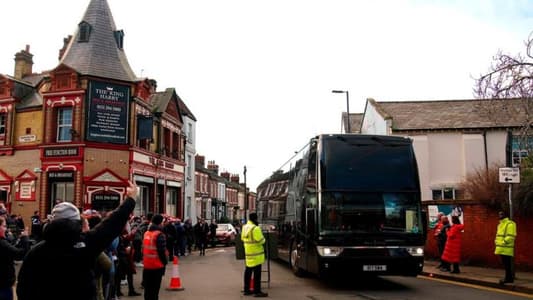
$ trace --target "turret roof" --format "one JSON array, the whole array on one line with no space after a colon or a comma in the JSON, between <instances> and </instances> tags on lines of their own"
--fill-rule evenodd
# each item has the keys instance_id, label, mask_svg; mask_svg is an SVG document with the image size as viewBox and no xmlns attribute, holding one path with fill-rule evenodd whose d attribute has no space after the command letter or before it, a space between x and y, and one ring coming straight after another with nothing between
<instances>
[{"instance_id":1,"label":"turret roof","mask_svg":"<svg viewBox=\"0 0 533 300\"><path fill-rule=\"evenodd\" d=\"M67 65L83 75L89 75L130 82L137 81L137 78L130 66L123 48L122 42L117 40L123 32L117 31L111 11L106 0L91 0L83 17L75 33L69 43L60 63ZM80 38L80 29L87 24L89 29L88 33L85 37Z\"/></svg>"}]
</instances>

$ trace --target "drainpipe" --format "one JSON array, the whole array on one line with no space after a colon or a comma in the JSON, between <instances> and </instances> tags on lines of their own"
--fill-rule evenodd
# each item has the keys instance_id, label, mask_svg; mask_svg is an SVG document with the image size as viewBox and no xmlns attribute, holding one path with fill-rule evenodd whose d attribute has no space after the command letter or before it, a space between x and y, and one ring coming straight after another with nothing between
<instances>
[{"instance_id":1,"label":"drainpipe","mask_svg":"<svg viewBox=\"0 0 533 300\"><path fill-rule=\"evenodd\" d=\"M486 131L483 131L483 135L484 149L485 165L485 169L488 170L488 159L487 142Z\"/></svg>"}]
</instances>

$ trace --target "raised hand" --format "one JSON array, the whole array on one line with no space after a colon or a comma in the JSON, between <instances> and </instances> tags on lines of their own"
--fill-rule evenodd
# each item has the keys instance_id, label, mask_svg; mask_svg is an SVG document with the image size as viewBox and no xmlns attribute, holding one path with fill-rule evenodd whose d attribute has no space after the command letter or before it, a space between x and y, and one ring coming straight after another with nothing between
<instances>
[{"instance_id":1,"label":"raised hand","mask_svg":"<svg viewBox=\"0 0 533 300\"><path fill-rule=\"evenodd\" d=\"M128 181L129 185L126 190L126 195L131 198L135 199L137 197L138 193L138 188L136 184L130 180Z\"/></svg>"}]
</instances>

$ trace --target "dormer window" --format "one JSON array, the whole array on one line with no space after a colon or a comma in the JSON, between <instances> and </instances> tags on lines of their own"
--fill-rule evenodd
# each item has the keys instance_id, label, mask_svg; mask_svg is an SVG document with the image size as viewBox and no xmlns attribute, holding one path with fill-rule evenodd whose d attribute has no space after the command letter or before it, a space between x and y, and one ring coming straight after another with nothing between
<instances>
[{"instance_id":1,"label":"dormer window","mask_svg":"<svg viewBox=\"0 0 533 300\"><path fill-rule=\"evenodd\" d=\"M117 46L119 49L123 49L124 35L124 34L123 30L118 30L114 32L115 40L116 40Z\"/></svg>"},{"instance_id":2,"label":"dormer window","mask_svg":"<svg viewBox=\"0 0 533 300\"><path fill-rule=\"evenodd\" d=\"M84 21L79 24L79 30L78 41L81 42L88 42L91 31L91 25L88 23Z\"/></svg>"}]
</instances>

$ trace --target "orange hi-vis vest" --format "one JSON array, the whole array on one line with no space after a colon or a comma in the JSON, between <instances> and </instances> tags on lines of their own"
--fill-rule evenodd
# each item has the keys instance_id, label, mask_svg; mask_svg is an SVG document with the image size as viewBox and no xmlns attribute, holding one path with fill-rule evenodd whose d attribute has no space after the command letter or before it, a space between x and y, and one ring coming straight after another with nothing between
<instances>
[{"instance_id":1,"label":"orange hi-vis vest","mask_svg":"<svg viewBox=\"0 0 533 300\"><path fill-rule=\"evenodd\" d=\"M157 239L161 231L157 230L152 231L146 231L144 235L143 244L143 264L145 269L160 269L165 267L159 258L157 248Z\"/></svg>"}]
</instances>

